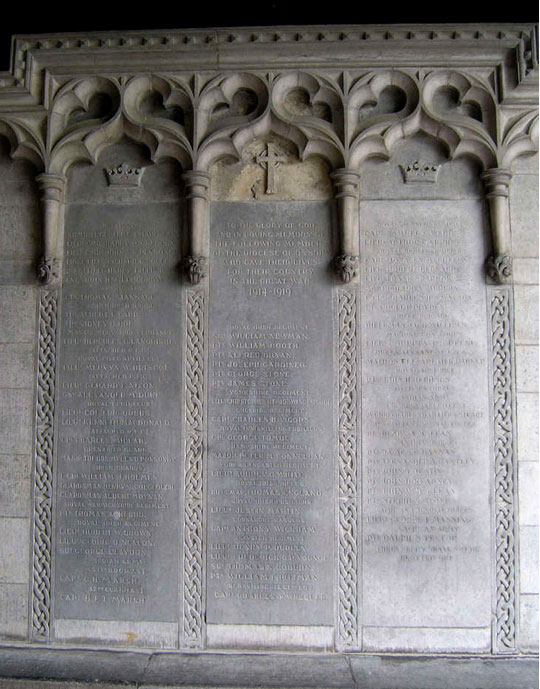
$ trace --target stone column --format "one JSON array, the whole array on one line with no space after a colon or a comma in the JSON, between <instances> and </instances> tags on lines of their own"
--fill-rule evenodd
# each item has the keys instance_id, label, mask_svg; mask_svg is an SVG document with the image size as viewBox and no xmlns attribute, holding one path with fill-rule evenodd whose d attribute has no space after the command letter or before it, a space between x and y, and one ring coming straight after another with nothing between
<instances>
[{"instance_id":1,"label":"stone column","mask_svg":"<svg viewBox=\"0 0 540 689\"><path fill-rule=\"evenodd\" d=\"M508 196L512 172L502 168L492 168L484 172L482 176L486 191L486 195L489 205L493 251L493 255L488 258L486 268L488 276L494 281L499 284L511 282L512 276L512 267Z\"/></svg>"},{"instance_id":2,"label":"stone column","mask_svg":"<svg viewBox=\"0 0 540 689\"><path fill-rule=\"evenodd\" d=\"M44 173L35 177L41 192L43 246L43 254L38 264L37 273L43 284L54 286L60 285L62 280L63 247L64 241L64 208L66 181L65 176L49 173Z\"/></svg>"},{"instance_id":3,"label":"stone column","mask_svg":"<svg viewBox=\"0 0 540 689\"><path fill-rule=\"evenodd\" d=\"M349 283L358 277L359 267L359 238L358 211L360 174L352 169L344 168L333 171L330 176L334 185L334 191L338 206L339 242L339 254L334 258L333 265L334 271L338 279L344 283Z\"/></svg>"},{"instance_id":4,"label":"stone column","mask_svg":"<svg viewBox=\"0 0 540 689\"><path fill-rule=\"evenodd\" d=\"M188 253L182 261L182 266L185 277L193 285L199 284L201 280L208 275L208 259L205 253L205 247L207 242L208 212L208 196L210 177L205 171L192 170L183 174L182 178L186 185L188 208L188 224L189 246Z\"/></svg>"}]
</instances>

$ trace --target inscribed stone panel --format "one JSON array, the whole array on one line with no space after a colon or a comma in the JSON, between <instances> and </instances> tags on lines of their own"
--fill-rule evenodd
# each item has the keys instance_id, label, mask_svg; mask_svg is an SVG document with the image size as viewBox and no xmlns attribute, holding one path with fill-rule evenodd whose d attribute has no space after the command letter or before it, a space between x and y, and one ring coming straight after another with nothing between
<instances>
[{"instance_id":1,"label":"inscribed stone panel","mask_svg":"<svg viewBox=\"0 0 540 689\"><path fill-rule=\"evenodd\" d=\"M362 203L362 354L363 520L363 624L370 626L420 627L488 627L490 623L490 429L486 304L483 274L484 248L482 204L474 201L389 201Z\"/></svg>"},{"instance_id":2,"label":"inscribed stone panel","mask_svg":"<svg viewBox=\"0 0 540 689\"><path fill-rule=\"evenodd\" d=\"M208 529L208 619L209 623L291 625L331 624L333 619L333 551L334 529L333 506L333 417L332 280L326 272L330 257L330 209L324 202L268 202L264 203L215 203L212 209L210 303Z\"/></svg>"},{"instance_id":3,"label":"inscribed stone panel","mask_svg":"<svg viewBox=\"0 0 540 689\"><path fill-rule=\"evenodd\" d=\"M179 503L182 450L180 434L181 414L181 287L176 270L179 257L179 204L171 202L154 202L150 199L128 204L130 189L121 191L123 204L74 203L69 206L66 224L65 275L62 302L58 384L55 617L63 619L176 621L180 538Z\"/></svg>"}]
</instances>

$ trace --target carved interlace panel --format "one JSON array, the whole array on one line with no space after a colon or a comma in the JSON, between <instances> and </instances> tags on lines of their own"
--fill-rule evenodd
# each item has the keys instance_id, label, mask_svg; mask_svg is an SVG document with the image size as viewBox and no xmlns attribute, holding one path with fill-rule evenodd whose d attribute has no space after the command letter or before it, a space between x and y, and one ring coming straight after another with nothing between
<instances>
[{"instance_id":1,"label":"carved interlace panel","mask_svg":"<svg viewBox=\"0 0 540 689\"><path fill-rule=\"evenodd\" d=\"M57 316L58 296L56 291L41 291L39 305L39 331L36 420L34 488L34 500L32 594L32 637L36 640L47 640L50 632L51 557L54 430Z\"/></svg>"},{"instance_id":2,"label":"carved interlace panel","mask_svg":"<svg viewBox=\"0 0 540 689\"><path fill-rule=\"evenodd\" d=\"M512 370L511 299L509 290L497 290L492 293L491 301L492 367L495 474L495 535L496 557L496 623L494 643L494 652L513 652L516 647L516 595L515 510L516 502L515 459L513 449L513 374Z\"/></svg>"},{"instance_id":3,"label":"carved interlace panel","mask_svg":"<svg viewBox=\"0 0 540 689\"><path fill-rule=\"evenodd\" d=\"M337 641L339 647L353 649L358 647L358 534L357 511L357 335L356 312L356 292L347 290L340 290L338 298L338 366L339 422L338 433L339 455L338 518L338 608Z\"/></svg>"},{"instance_id":4,"label":"carved interlace panel","mask_svg":"<svg viewBox=\"0 0 540 689\"><path fill-rule=\"evenodd\" d=\"M203 468L205 448L204 443L204 348L205 296L202 291L189 291L187 295L186 332L185 459L184 506L184 574L183 597L184 639L186 647L202 647L204 634L204 573L203 532L204 486Z\"/></svg>"}]
</instances>

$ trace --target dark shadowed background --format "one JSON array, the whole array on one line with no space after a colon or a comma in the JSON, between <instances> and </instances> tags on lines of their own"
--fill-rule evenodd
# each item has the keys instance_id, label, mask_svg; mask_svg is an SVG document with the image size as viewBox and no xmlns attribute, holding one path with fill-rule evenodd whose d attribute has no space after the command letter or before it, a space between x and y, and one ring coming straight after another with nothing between
<instances>
[{"instance_id":1,"label":"dark shadowed background","mask_svg":"<svg viewBox=\"0 0 540 689\"><path fill-rule=\"evenodd\" d=\"M484 0L430 0L421 0L398 3L378 0L348 0L337 2L310 0L257 0L234 2L230 0L220 2L199 0L168 3L141 3L117 1L84 3L75 1L68 4L44 3L34 9L24 2L12 2L0 26L0 71L7 70L9 66L11 36L15 34L83 32L110 30L115 31L250 26L325 24L416 23L533 23L538 21L538 3L534 0L500 3Z\"/></svg>"}]
</instances>

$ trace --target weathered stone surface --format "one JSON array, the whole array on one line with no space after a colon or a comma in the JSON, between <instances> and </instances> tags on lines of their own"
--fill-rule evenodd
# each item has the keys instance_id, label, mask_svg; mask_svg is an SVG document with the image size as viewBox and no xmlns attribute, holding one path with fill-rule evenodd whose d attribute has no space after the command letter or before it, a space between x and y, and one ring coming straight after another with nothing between
<instances>
[{"instance_id":1,"label":"weathered stone surface","mask_svg":"<svg viewBox=\"0 0 540 689\"><path fill-rule=\"evenodd\" d=\"M520 525L538 525L539 521L538 490L538 479L539 467L538 462L520 462L518 467L519 475L520 513Z\"/></svg>"},{"instance_id":2,"label":"weathered stone surface","mask_svg":"<svg viewBox=\"0 0 540 689\"><path fill-rule=\"evenodd\" d=\"M478 169L466 159L449 162L442 146L426 135L418 134L417 135L399 142L396 146L390 163L376 158L365 162L361 176L361 198L365 200L390 198L397 199L473 199L482 196L481 182ZM424 165L439 168L433 179L422 177L420 183L413 182L414 173L406 184L402 167Z\"/></svg>"},{"instance_id":3,"label":"weathered stone surface","mask_svg":"<svg viewBox=\"0 0 540 689\"><path fill-rule=\"evenodd\" d=\"M2 548L0 560L0 582L13 584L20 583L27 583L29 576L29 542L30 536L29 519L4 517L0 519L0 541L2 544Z\"/></svg>"},{"instance_id":4,"label":"weathered stone surface","mask_svg":"<svg viewBox=\"0 0 540 689\"><path fill-rule=\"evenodd\" d=\"M35 377L34 368L34 352L35 348L34 343L16 343L0 344L0 375L2 382L2 386L12 388L31 388Z\"/></svg>"},{"instance_id":5,"label":"weathered stone surface","mask_svg":"<svg viewBox=\"0 0 540 689\"><path fill-rule=\"evenodd\" d=\"M32 428L31 424L33 401L33 392L28 389L0 389L0 454L30 454L32 446Z\"/></svg>"},{"instance_id":6,"label":"weathered stone surface","mask_svg":"<svg viewBox=\"0 0 540 689\"><path fill-rule=\"evenodd\" d=\"M28 631L28 587L26 583L0 583L0 637L4 639L9 639L26 640Z\"/></svg>"},{"instance_id":7,"label":"weathered stone surface","mask_svg":"<svg viewBox=\"0 0 540 689\"><path fill-rule=\"evenodd\" d=\"M538 205L536 201L538 197L538 176L532 175L517 175L512 184L510 194L511 221L513 254L517 257L538 257Z\"/></svg>"},{"instance_id":8,"label":"weathered stone surface","mask_svg":"<svg viewBox=\"0 0 540 689\"><path fill-rule=\"evenodd\" d=\"M269 140L275 148L274 162L269 162L275 169L275 183L271 194L267 192L268 163L262 161L261 156L267 155L268 142L256 141L244 148L241 162L221 161L213 165L212 173L211 196L212 200L272 202L278 200L321 200L331 198L332 190L327 163L320 158L313 157L301 162L298 159L295 146L285 140L277 138Z\"/></svg>"},{"instance_id":9,"label":"weathered stone surface","mask_svg":"<svg viewBox=\"0 0 540 689\"><path fill-rule=\"evenodd\" d=\"M489 424L486 333L485 290L480 269L483 253L483 212L478 202L362 202L361 211L364 230L361 251L364 261L361 280L362 308L363 583L363 623L370 627L476 628L475 634L449 643L458 645L478 643L477 651L489 647L491 606L489 587L485 587L489 574L490 485ZM400 650L411 650L412 642L403 635ZM415 649L436 642L437 632L432 640L418 641Z\"/></svg>"},{"instance_id":10,"label":"weathered stone surface","mask_svg":"<svg viewBox=\"0 0 540 689\"><path fill-rule=\"evenodd\" d=\"M525 653L538 654L539 648L539 598L538 594L525 594L520 597L520 650Z\"/></svg>"},{"instance_id":11,"label":"weathered stone surface","mask_svg":"<svg viewBox=\"0 0 540 689\"><path fill-rule=\"evenodd\" d=\"M111 646L120 646L134 648L138 647L159 649L164 648L175 648L178 644L178 624L171 622L149 622L105 620L101 619L91 620L56 619L54 623L54 629L55 639L59 642L68 641L72 643L78 643Z\"/></svg>"},{"instance_id":12,"label":"weathered stone surface","mask_svg":"<svg viewBox=\"0 0 540 689\"><path fill-rule=\"evenodd\" d=\"M515 158L537 150L537 28L531 25L442 26L293 27L19 37L14 43L11 72L0 75L0 502L0 634L15 648L0 647L0 673L24 677L131 682L141 687L169 685L351 687L366 689L528 689L537 685L535 663L523 655L537 652L537 409L537 157ZM36 291L36 263L50 282Z\"/></svg>"},{"instance_id":13,"label":"weathered stone surface","mask_svg":"<svg viewBox=\"0 0 540 689\"><path fill-rule=\"evenodd\" d=\"M514 287L516 318L515 319L515 341L517 345L526 344L538 344L538 286L527 286L517 285Z\"/></svg>"},{"instance_id":14,"label":"weathered stone surface","mask_svg":"<svg viewBox=\"0 0 540 689\"><path fill-rule=\"evenodd\" d=\"M518 393L517 400L518 457L520 461L538 461L539 457L539 436L538 431L539 399L537 393Z\"/></svg>"},{"instance_id":15,"label":"weathered stone surface","mask_svg":"<svg viewBox=\"0 0 540 689\"><path fill-rule=\"evenodd\" d=\"M210 302L209 421L208 622L235 624L329 625L333 619L333 502L332 479L333 424L332 278L328 273L331 229L327 203L236 204L217 204L212 214Z\"/></svg>"},{"instance_id":16,"label":"weathered stone surface","mask_svg":"<svg viewBox=\"0 0 540 689\"><path fill-rule=\"evenodd\" d=\"M538 259L534 258L515 258L513 263L514 277L514 283L517 285L538 285L539 274L539 268Z\"/></svg>"},{"instance_id":17,"label":"weathered stone surface","mask_svg":"<svg viewBox=\"0 0 540 689\"><path fill-rule=\"evenodd\" d=\"M181 444L181 287L176 270L180 247L178 203L149 197L150 190L144 187L133 190L119 189L117 198L106 186L104 170L97 168L75 184L66 222L66 249L61 338L59 344L58 436L55 611L61 623L61 638L130 639L108 628L82 631L79 622L70 626L68 620L119 620L175 622L178 614L176 602L178 583L176 572L179 554L179 511ZM111 195L107 206L99 203L100 193ZM148 632L146 646L156 639L156 632ZM164 634L170 643L173 636Z\"/></svg>"},{"instance_id":18,"label":"weathered stone surface","mask_svg":"<svg viewBox=\"0 0 540 689\"><path fill-rule=\"evenodd\" d=\"M329 626L256 625L252 624L237 625L232 624L208 624L206 629L208 648L221 649L241 648L248 650L273 650L277 648L294 651L332 651L334 647L334 628Z\"/></svg>"},{"instance_id":19,"label":"weathered stone surface","mask_svg":"<svg viewBox=\"0 0 540 689\"><path fill-rule=\"evenodd\" d=\"M539 531L538 526L521 526L520 531L520 589L521 593L530 594L539 594L538 578L539 556Z\"/></svg>"},{"instance_id":20,"label":"weathered stone surface","mask_svg":"<svg viewBox=\"0 0 540 689\"><path fill-rule=\"evenodd\" d=\"M51 687L35 685L30 679L39 677L77 681L108 682L113 677L149 689L164 687L213 687L218 686L241 687L332 687L343 689L445 689L450 686L454 689L534 689L538 686L538 664L537 659L424 657L390 654L386 655L356 654L324 655L320 654L202 653L181 654L118 651L114 652L73 649L30 649L0 647L0 666L4 676L30 678L28 686L20 689L64 689L53 682ZM76 685L72 687L68 684L68 689L87 689Z\"/></svg>"},{"instance_id":21,"label":"weathered stone surface","mask_svg":"<svg viewBox=\"0 0 540 689\"><path fill-rule=\"evenodd\" d=\"M27 287L0 287L0 322L1 326L0 335L1 341L5 343L33 343L35 335L35 291Z\"/></svg>"},{"instance_id":22,"label":"weathered stone surface","mask_svg":"<svg viewBox=\"0 0 540 689\"><path fill-rule=\"evenodd\" d=\"M516 347L516 384L518 392L526 392L537 393L539 388L539 349L537 345L520 345Z\"/></svg>"},{"instance_id":23,"label":"weathered stone surface","mask_svg":"<svg viewBox=\"0 0 540 689\"><path fill-rule=\"evenodd\" d=\"M0 455L0 516L13 517L26 517L30 513L31 497L31 457L28 455L15 455L8 454L4 455Z\"/></svg>"}]
</instances>

